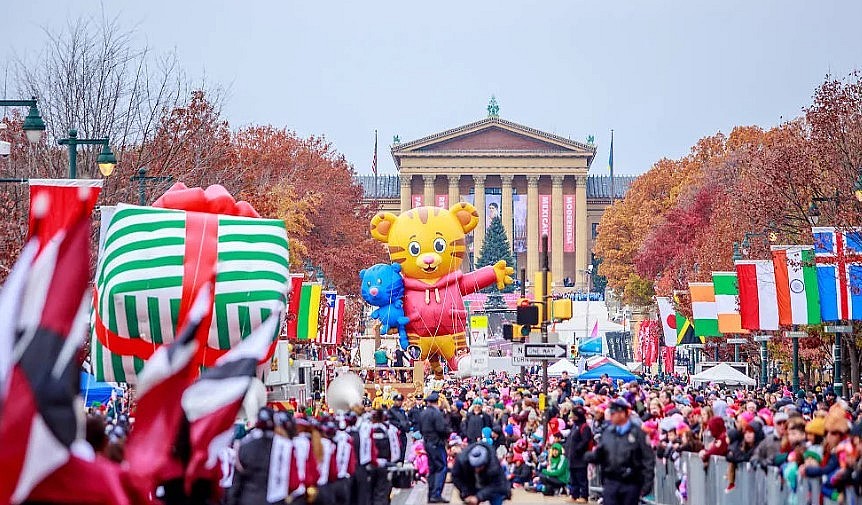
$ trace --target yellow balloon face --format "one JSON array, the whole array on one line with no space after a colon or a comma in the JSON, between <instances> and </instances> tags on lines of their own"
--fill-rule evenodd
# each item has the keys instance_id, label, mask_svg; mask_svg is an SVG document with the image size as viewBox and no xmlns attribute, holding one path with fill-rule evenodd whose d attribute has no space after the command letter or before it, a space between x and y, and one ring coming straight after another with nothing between
<instances>
[{"instance_id":1,"label":"yellow balloon face","mask_svg":"<svg viewBox=\"0 0 862 505\"><path fill-rule=\"evenodd\" d=\"M466 253L465 234L474 229L478 221L478 214L472 205L465 203L458 203L448 210L436 207L420 207L403 213L398 216L390 213L379 213L372 219L371 232L373 237L389 245L390 261L401 264L404 277L433 281L459 269Z\"/></svg>"}]
</instances>

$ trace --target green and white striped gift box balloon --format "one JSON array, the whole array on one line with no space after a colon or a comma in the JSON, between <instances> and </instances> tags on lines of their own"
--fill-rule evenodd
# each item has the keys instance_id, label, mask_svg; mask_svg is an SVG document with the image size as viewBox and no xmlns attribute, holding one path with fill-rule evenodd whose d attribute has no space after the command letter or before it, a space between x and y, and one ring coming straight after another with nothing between
<instances>
[{"instance_id":1,"label":"green and white striped gift box balloon","mask_svg":"<svg viewBox=\"0 0 862 505\"><path fill-rule=\"evenodd\" d=\"M185 261L196 261L185 257L187 212L182 211L120 204L116 209L105 232L95 282L98 298L94 311L91 357L94 373L99 380L134 383L145 362L137 357L117 354L109 336L105 337L107 346L96 335L96 317L112 333L153 345L173 342L180 309ZM265 319L275 300L285 302L289 282L288 261L288 242L283 221L218 215L216 279L214 309L206 347L226 351L243 339Z\"/></svg>"}]
</instances>

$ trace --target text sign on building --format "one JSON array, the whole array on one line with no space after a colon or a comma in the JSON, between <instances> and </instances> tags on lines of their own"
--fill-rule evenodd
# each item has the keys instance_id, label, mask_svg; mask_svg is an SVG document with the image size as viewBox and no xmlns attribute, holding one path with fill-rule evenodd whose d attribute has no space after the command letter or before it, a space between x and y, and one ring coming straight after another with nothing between
<instances>
[{"instance_id":1,"label":"text sign on building","mask_svg":"<svg viewBox=\"0 0 862 505\"><path fill-rule=\"evenodd\" d=\"M449 207L448 198L448 194L445 194L441 195L436 195L436 201L435 205L438 207L443 208L447 208Z\"/></svg>"},{"instance_id":2,"label":"text sign on building","mask_svg":"<svg viewBox=\"0 0 862 505\"><path fill-rule=\"evenodd\" d=\"M564 252L570 253L575 251L575 195L564 195L564 205L563 209L564 213Z\"/></svg>"},{"instance_id":3,"label":"text sign on building","mask_svg":"<svg viewBox=\"0 0 862 505\"><path fill-rule=\"evenodd\" d=\"M412 197L412 208L415 208L423 206L423 195L421 194L413 194Z\"/></svg>"},{"instance_id":4,"label":"text sign on building","mask_svg":"<svg viewBox=\"0 0 862 505\"><path fill-rule=\"evenodd\" d=\"M539 200L539 236L540 240L543 235L547 235L549 240L549 245L551 241L551 195L540 195Z\"/></svg>"}]
</instances>

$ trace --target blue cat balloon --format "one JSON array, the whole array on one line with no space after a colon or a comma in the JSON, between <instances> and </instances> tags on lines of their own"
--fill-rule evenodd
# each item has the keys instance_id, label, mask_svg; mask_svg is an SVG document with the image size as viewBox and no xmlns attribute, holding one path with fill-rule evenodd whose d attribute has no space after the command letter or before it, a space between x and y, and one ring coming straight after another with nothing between
<instances>
[{"instance_id":1,"label":"blue cat balloon","mask_svg":"<svg viewBox=\"0 0 862 505\"><path fill-rule=\"evenodd\" d=\"M391 264L381 263L360 271L361 287L361 295L364 300L371 305L379 307L372 312L370 318L381 321L381 334L387 334L391 328L397 328L400 337L399 342L402 349L406 349L409 344L405 327L409 320L405 315L403 308L404 282L400 273L402 265L395 263Z\"/></svg>"}]
</instances>

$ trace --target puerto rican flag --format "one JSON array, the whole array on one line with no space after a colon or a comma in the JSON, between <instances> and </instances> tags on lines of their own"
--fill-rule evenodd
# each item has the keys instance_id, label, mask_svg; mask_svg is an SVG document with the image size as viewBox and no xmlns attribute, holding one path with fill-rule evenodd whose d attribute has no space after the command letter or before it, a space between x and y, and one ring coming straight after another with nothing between
<instances>
[{"instance_id":1,"label":"puerto rican flag","mask_svg":"<svg viewBox=\"0 0 862 505\"><path fill-rule=\"evenodd\" d=\"M817 277L820 299L821 314L823 321L851 320L862 320L862 230L858 229L837 230L831 227L812 227L814 239L814 249L817 272Z\"/></svg>"},{"instance_id":2,"label":"puerto rican flag","mask_svg":"<svg viewBox=\"0 0 862 505\"><path fill-rule=\"evenodd\" d=\"M189 425L189 441L192 452L186 472L186 492L190 491L193 484L199 480L218 481L220 476L219 454L233 441L233 425L249 388L255 378L258 364L267 357L270 348L280 328L284 310L283 305L278 304L265 321L238 345L218 360L215 367L207 370L183 394L181 403Z\"/></svg>"},{"instance_id":3,"label":"puerto rican flag","mask_svg":"<svg viewBox=\"0 0 862 505\"><path fill-rule=\"evenodd\" d=\"M318 342L322 345L341 345L343 338L344 316L346 300L344 296L338 296L333 290L324 292L325 305L323 309L323 323Z\"/></svg>"}]
</instances>

